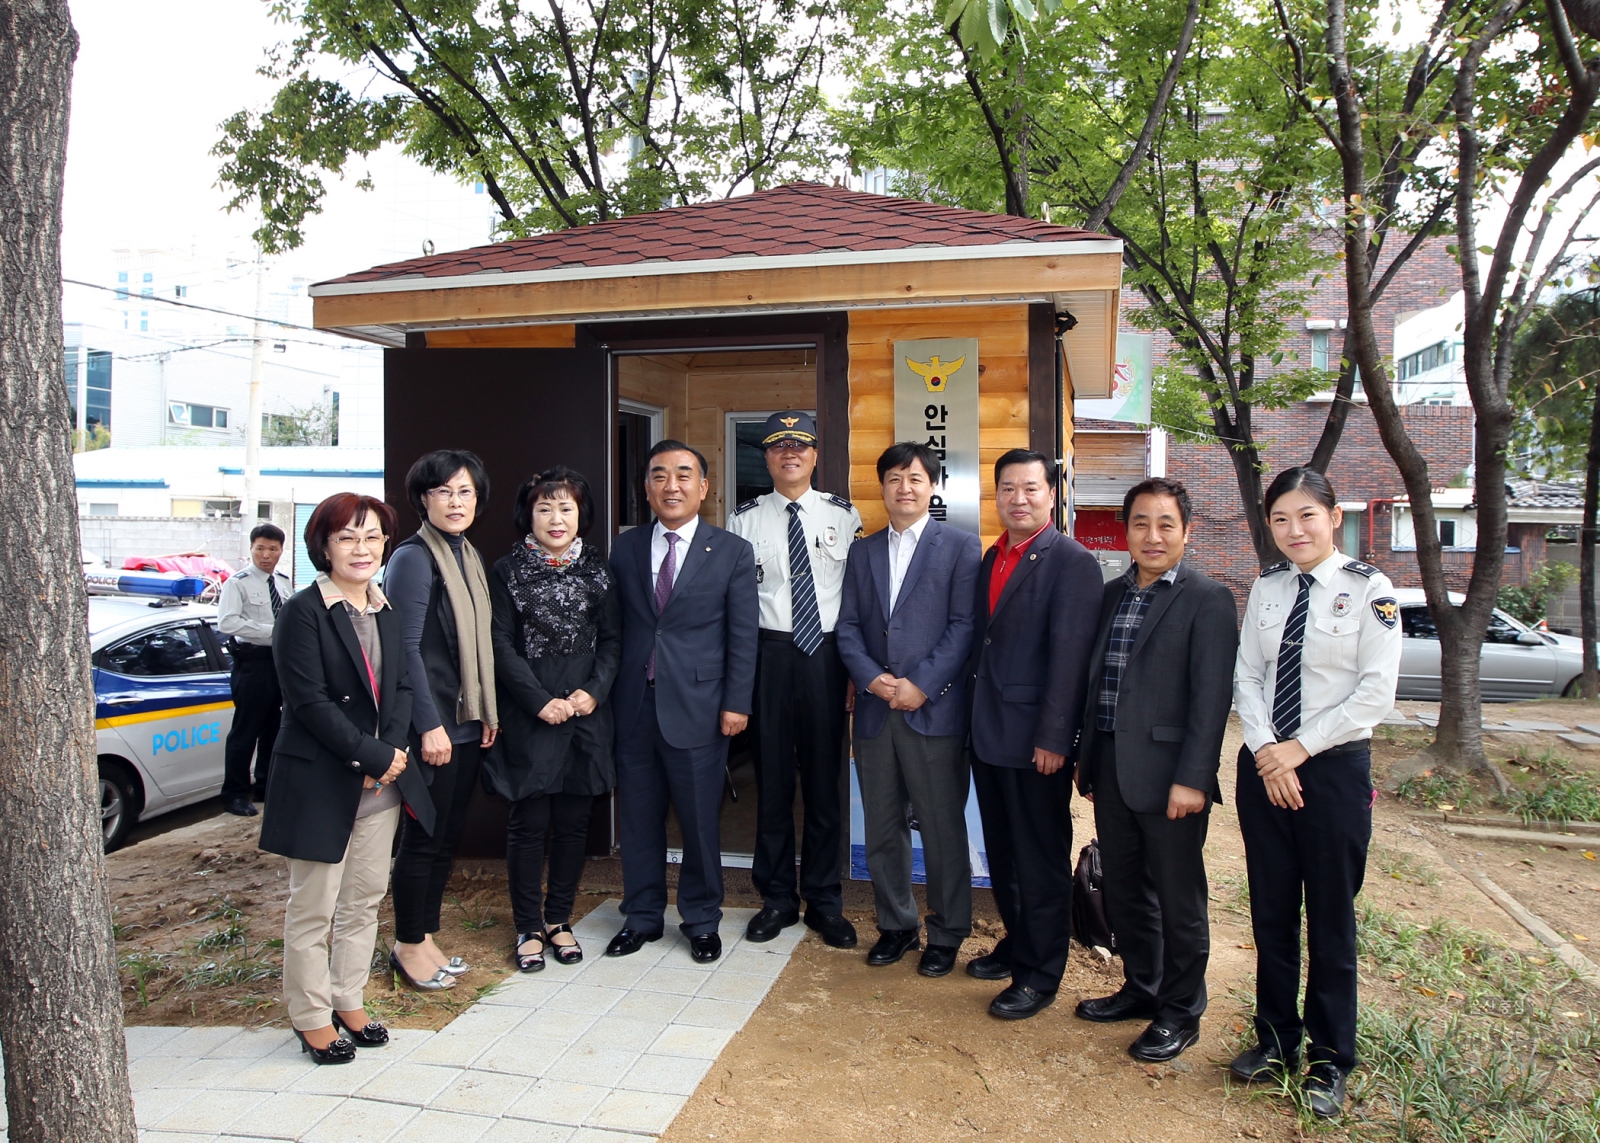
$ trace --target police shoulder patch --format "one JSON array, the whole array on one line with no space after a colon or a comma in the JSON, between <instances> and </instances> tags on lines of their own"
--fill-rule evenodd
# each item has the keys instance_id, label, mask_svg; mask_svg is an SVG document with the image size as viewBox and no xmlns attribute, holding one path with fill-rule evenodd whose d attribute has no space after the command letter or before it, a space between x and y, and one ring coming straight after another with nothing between
<instances>
[{"instance_id":1,"label":"police shoulder patch","mask_svg":"<svg viewBox=\"0 0 1600 1143\"><path fill-rule=\"evenodd\" d=\"M739 504L735 510L735 515L741 514L755 508L759 503L759 498L753 498Z\"/></svg>"},{"instance_id":2,"label":"police shoulder patch","mask_svg":"<svg viewBox=\"0 0 1600 1143\"><path fill-rule=\"evenodd\" d=\"M842 509L849 510L853 510L853 504L848 500L835 494L825 494L829 502Z\"/></svg>"},{"instance_id":3,"label":"police shoulder patch","mask_svg":"<svg viewBox=\"0 0 1600 1143\"><path fill-rule=\"evenodd\" d=\"M1275 574L1289 569L1291 565L1290 561L1284 561L1280 563L1264 568L1259 575L1264 576Z\"/></svg>"},{"instance_id":4,"label":"police shoulder patch","mask_svg":"<svg viewBox=\"0 0 1600 1143\"><path fill-rule=\"evenodd\" d=\"M1379 573L1379 568L1358 560L1350 560L1343 565L1343 569L1369 578Z\"/></svg>"},{"instance_id":5,"label":"police shoulder patch","mask_svg":"<svg viewBox=\"0 0 1600 1143\"><path fill-rule=\"evenodd\" d=\"M1397 602L1393 597L1382 597L1372 601L1371 607L1376 618L1388 628L1393 629L1399 621L1399 610Z\"/></svg>"}]
</instances>

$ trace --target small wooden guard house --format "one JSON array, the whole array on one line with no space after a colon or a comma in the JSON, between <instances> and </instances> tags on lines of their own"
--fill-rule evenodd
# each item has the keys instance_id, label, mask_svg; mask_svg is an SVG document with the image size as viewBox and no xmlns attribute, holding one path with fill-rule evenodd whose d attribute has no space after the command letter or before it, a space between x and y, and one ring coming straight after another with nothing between
<instances>
[{"instance_id":1,"label":"small wooden guard house","mask_svg":"<svg viewBox=\"0 0 1600 1143\"><path fill-rule=\"evenodd\" d=\"M511 493L526 476L559 462L585 473L601 503L591 543L650 520L642 493L644 453L656 439L679 438L707 454L711 489L702 515L720 526L736 503L772 488L755 441L766 415L789 407L813 412L821 434L818 487L854 500L869 532L887 524L874 467L880 452L897 439L921 438L944 452L946 470L934 512L991 542L1000 530L992 505L992 462L1008 448L1023 447L1070 459L1073 398L1111 396L1121 275L1121 242L1093 233L1040 222L810 184L796 185L367 269L312 287L315 326L385 345L385 491L408 533L416 524L402 490L406 469L425 450L468 447L484 459L494 490L472 538L490 562L512 546Z\"/></svg>"}]
</instances>

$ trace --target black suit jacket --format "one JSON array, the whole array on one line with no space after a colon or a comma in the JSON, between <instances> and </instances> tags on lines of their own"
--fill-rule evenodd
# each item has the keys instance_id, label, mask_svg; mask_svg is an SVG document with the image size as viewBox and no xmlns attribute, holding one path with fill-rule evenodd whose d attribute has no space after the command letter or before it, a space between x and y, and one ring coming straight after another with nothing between
<instances>
[{"instance_id":1,"label":"black suit jacket","mask_svg":"<svg viewBox=\"0 0 1600 1143\"><path fill-rule=\"evenodd\" d=\"M1079 731L1102 583L1098 561L1080 544L1051 526L1037 536L1010 576L991 616L988 603L989 583L998 548L992 546L985 555L977 583L973 647L969 673L972 701L971 741L976 758L991 765L1032 769L1034 747L1065 755L1071 753Z\"/></svg>"},{"instance_id":2,"label":"black suit jacket","mask_svg":"<svg viewBox=\"0 0 1600 1143\"><path fill-rule=\"evenodd\" d=\"M757 650L759 611L753 549L747 541L702 520L682 560L673 591L659 617L656 612L649 551L655 523L630 529L614 541L610 564L618 587L622 619L622 656L612 696L619 737L631 732L646 690L646 667L653 651L656 658L655 717L668 744L684 749L708 745L721 738L720 712L751 713Z\"/></svg>"},{"instance_id":3,"label":"black suit jacket","mask_svg":"<svg viewBox=\"0 0 1600 1143\"><path fill-rule=\"evenodd\" d=\"M344 607L327 608L315 583L284 602L274 625L273 652L284 705L269 775L259 848L291 858L332 863L343 860L362 795L364 777L380 778L392 764L395 749L407 749L412 701L398 614L390 607L376 613L383 658L378 696L373 697L360 644ZM434 808L416 760L412 758L398 783L402 796L426 830L433 832Z\"/></svg>"},{"instance_id":4,"label":"black suit jacket","mask_svg":"<svg viewBox=\"0 0 1600 1143\"><path fill-rule=\"evenodd\" d=\"M1177 784L1207 792L1213 801L1221 801L1218 773L1221 747L1231 703L1233 670L1238 642L1236 601L1228 587L1180 564L1172 584L1155 592L1140 627L1118 688L1114 737L1117 781L1124 803L1138 813L1165 813L1170 787ZM1094 791L1097 741L1102 734L1097 725L1099 691L1112 624L1126 588L1123 577L1105 584L1083 718L1084 728L1078 751L1077 781L1082 793Z\"/></svg>"}]
</instances>

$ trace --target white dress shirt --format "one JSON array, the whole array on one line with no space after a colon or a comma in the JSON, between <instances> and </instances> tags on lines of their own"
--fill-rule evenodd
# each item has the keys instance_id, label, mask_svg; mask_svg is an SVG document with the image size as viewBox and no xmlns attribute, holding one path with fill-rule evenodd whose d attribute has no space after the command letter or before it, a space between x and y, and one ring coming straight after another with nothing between
<instances>
[{"instance_id":1,"label":"white dress shirt","mask_svg":"<svg viewBox=\"0 0 1600 1143\"><path fill-rule=\"evenodd\" d=\"M1399 612L1390 580L1374 568L1335 551L1313 569L1301 662L1301 724L1294 737L1312 756L1341 744L1371 737L1372 729L1393 709L1402 649ZM1287 562L1266 569L1253 584L1243 620L1235 673L1235 700L1246 746L1253 752L1277 740L1272 718L1278 660L1285 629L1299 590L1299 568Z\"/></svg>"},{"instance_id":2,"label":"white dress shirt","mask_svg":"<svg viewBox=\"0 0 1600 1143\"><path fill-rule=\"evenodd\" d=\"M228 579L221 588L218 605L218 628L223 635L235 637L242 642L263 646L271 646L274 620L266 574L262 572L251 562ZM274 571L272 575L276 583L281 601L286 602L293 593L289 578L283 571Z\"/></svg>"},{"instance_id":3,"label":"white dress shirt","mask_svg":"<svg viewBox=\"0 0 1600 1143\"><path fill-rule=\"evenodd\" d=\"M792 632L792 581L788 533L790 500L775 490L739 505L729 519L728 530L751 544L756 564L760 629L777 632ZM823 633L834 631L840 609L849 547L861 533L862 524L858 511L846 500L809 488L795 501L812 572L814 592Z\"/></svg>"},{"instance_id":4,"label":"white dress shirt","mask_svg":"<svg viewBox=\"0 0 1600 1143\"><path fill-rule=\"evenodd\" d=\"M922 517L902 531L897 531L891 522L888 532L889 598L889 607L892 614L897 602L899 592L914 555L917 546L930 518L927 512Z\"/></svg>"},{"instance_id":5,"label":"white dress shirt","mask_svg":"<svg viewBox=\"0 0 1600 1143\"><path fill-rule=\"evenodd\" d=\"M675 564L673 574L673 586L681 573L687 553L697 531L700 517L695 515L677 529L669 529L681 539L675 546ZM668 552L667 530L658 519L652 527L651 556L651 589L654 590L656 578Z\"/></svg>"}]
</instances>

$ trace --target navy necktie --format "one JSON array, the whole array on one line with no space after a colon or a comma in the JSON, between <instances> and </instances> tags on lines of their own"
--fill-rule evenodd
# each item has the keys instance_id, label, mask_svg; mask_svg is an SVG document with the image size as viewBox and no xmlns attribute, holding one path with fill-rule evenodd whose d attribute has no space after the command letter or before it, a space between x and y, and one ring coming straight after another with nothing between
<instances>
[{"instance_id":1,"label":"navy necktie","mask_svg":"<svg viewBox=\"0 0 1600 1143\"><path fill-rule=\"evenodd\" d=\"M792 501L788 506L789 517L788 526L791 602L791 621L793 642L800 651L809 656L821 645L823 634L804 529L799 518L800 504Z\"/></svg>"},{"instance_id":2,"label":"navy necktie","mask_svg":"<svg viewBox=\"0 0 1600 1143\"><path fill-rule=\"evenodd\" d=\"M1309 609L1309 592L1314 579L1310 573L1300 574L1298 592L1284 630L1278 656L1273 707L1273 727L1281 741L1295 737L1301 723L1301 672L1303 644Z\"/></svg>"},{"instance_id":3,"label":"navy necktie","mask_svg":"<svg viewBox=\"0 0 1600 1143\"><path fill-rule=\"evenodd\" d=\"M282 604L282 600L275 583L275 576L272 572L267 577L267 584L269 593L271 610L275 619L278 615Z\"/></svg>"}]
</instances>

